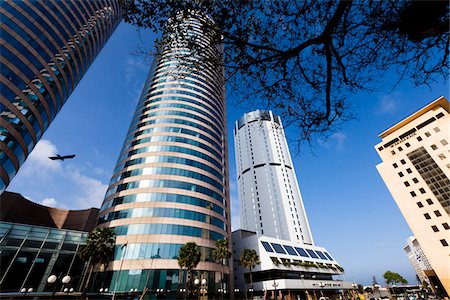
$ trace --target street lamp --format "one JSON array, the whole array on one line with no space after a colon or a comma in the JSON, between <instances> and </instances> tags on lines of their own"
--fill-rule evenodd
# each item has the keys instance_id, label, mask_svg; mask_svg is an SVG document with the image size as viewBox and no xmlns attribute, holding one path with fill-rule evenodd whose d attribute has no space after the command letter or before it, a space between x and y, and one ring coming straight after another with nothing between
<instances>
[{"instance_id":1,"label":"street lamp","mask_svg":"<svg viewBox=\"0 0 450 300\"><path fill-rule=\"evenodd\" d=\"M47 283L50 285L54 285L54 286L51 297L53 298L54 294L55 296L56 290L58 285L57 284L58 277L55 275L50 275L47 280ZM63 283L62 287L67 284L71 281L71 278L68 274L61 279L62 285ZM63 290L64 292L64 289Z\"/></svg>"},{"instance_id":2,"label":"street lamp","mask_svg":"<svg viewBox=\"0 0 450 300\"><path fill-rule=\"evenodd\" d=\"M319 282L319 285L321 289L321 296L324 297L323 290L323 289L325 285L323 282Z\"/></svg>"},{"instance_id":3,"label":"street lamp","mask_svg":"<svg viewBox=\"0 0 450 300\"><path fill-rule=\"evenodd\" d=\"M22 293L24 297L25 297L27 293L31 293L33 292L33 288L31 286L30 288L26 289L28 288L22 288L20 291L20 293Z\"/></svg>"},{"instance_id":4,"label":"street lamp","mask_svg":"<svg viewBox=\"0 0 450 300\"><path fill-rule=\"evenodd\" d=\"M274 287L274 295L275 299L278 299L277 292L277 288L279 284L275 281L277 280L274 280L273 284L272 282L272 286Z\"/></svg>"}]
</instances>

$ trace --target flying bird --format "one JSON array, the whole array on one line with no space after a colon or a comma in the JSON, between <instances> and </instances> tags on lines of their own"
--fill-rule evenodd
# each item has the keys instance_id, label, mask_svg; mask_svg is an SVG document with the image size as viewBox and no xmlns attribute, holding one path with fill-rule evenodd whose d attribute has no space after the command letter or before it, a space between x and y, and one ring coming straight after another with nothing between
<instances>
[{"instance_id":1,"label":"flying bird","mask_svg":"<svg viewBox=\"0 0 450 300\"><path fill-rule=\"evenodd\" d=\"M62 156L58 154L55 156L49 157L49 159L54 160L59 160L64 161L64 159L71 159L75 157L76 156L75 154L71 155L66 155Z\"/></svg>"}]
</instances>

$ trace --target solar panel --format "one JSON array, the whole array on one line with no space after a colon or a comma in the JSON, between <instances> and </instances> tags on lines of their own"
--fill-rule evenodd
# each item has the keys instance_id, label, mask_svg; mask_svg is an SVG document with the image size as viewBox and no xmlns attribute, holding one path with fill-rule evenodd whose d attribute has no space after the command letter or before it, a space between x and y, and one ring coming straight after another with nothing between
<instances>
[{"instance_id":1,"label":"solar panel","mask_svg":"<svg viewBox=\"0 0 450 300\"><path fill-rule=\"evenodd\" d=\"M286 249L286 252L287 250L288 254L298 256L298 255L293 248L293 247L285 245L282 246Z\"/></svg>"},{"instance_id":2,"label":"solar panel","mask_svg":"<svg viewBox=\"0 0 450 300\"><path fill-rule=\"evenodd\" d=\"M272 243L271 244L272 246L275 251L275 252L283 254L286 254L285 250L283 248L280 244Z\"/></svg>"},{"instance_id":3,"label":"solar panel","mask_svg":"<svg viewBox=\"0 0 450 300\"><path fill-rule=\"evenodd\" d=\"M317 255L322 259L327 260L327 257L320 251L318 251L316 250Z\"/></svg>"},{"instance_id":4,"label":"solar panel","mask_svg":"<svg viewBox=\"0 0 450 300\"><path fill-rule=\"evenodd\" d=\"M333 260L333 258L326 252L324 252L324 254L329 260Z\"/></svg>"},{"instance_id":5,"label":"solar panel","mask_svg":"<svg viewBox=\"0 0 450 300\"><path fill-rule=\"evenodd\" d=\"M308 249L306 249L306 250L311 257L314 258L319 258L316 253L312 250Z\"/></svg>"},{"instance_id":6,"label":"solar panel","mask_svg":"<svg viewBox=\"0 0 450 300\"><path fill-rule=\"evenodd\" d=\"M267 252L274 252L269 243L264 241L261 241L261 242L263 246Z\"/></svg>"},{"instance_id":7,"label":"solar panel","mask_svg":"<svg viewBox=\"0 0 450 300\"><path fill-rule=\"evenodd\" d=\"M295 249L298 253L300 256L305 257L309 257L309 256L303 248L295 247Z\"/></svg>"}]
</instances>

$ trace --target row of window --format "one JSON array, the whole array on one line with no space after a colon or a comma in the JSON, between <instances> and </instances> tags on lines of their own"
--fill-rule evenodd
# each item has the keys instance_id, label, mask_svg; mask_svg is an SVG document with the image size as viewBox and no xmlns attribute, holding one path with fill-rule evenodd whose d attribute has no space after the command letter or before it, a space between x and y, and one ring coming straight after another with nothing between
<instances>
[{"instance_id":1,"label":"row of window","mask_svg":"<svg viewBox=\"0 0 450 300\"><path fill-rule=\"evenodd\" d=\"M200 124L186 120L173 118L160 118L152 120L146 121L140 124L145 124L139 127L141 127L155 124L168 123L179 124L188 126L193 127L197 129L199 129L209 134L214 137L217 141L221 141L222 139L222 135L218 135L214 132L208 128ZM150 128L143 130L135 132L131 129L128 133L129 136L127 137L126 142L127 142L141 135L153 132L154 128Z\"/></svg>"},{"instance_id":2,"label":"row of window","mask_svg":"<svg viewBox=\"0 0 450 300\"><path fill-rule=\"evenodd\" d=\"M162 111L158 111L146 114L145 117L148 118L159 116L165 116L163 117L172 116L179 116L188 118L196 120L201 122L211 127L215 132L218 136L222 136L223 132L221 128L217 127L216 124L213 123L209 121L204 118L197 115L182 111L168 110L160 110ZM152 123L142 122L136 126L132 127L129 129L129 133L133 132L138 129L144 126L150 125Z\"/></svg>"},{"instance_id":3,"label":"row of window","mask_svg":"<svg viewBox=\"0 0 450 300\"><path fill-rule=\"evenodd\" d=\"M222 155L210 147L206 145L195 140L178 136L171 136L158 135L158 136L147 137L148 142L170 142L187 144L193 146L206 150L206 152L210 153L217 157L220 161L222 159ZM149 147L142 147L140 148L134 149L128 152L128 157L139 153L143 153L148 152L147 149Z\"/></svg>"},{"instance_id":4,"label":"row of window","mask_svg":"<svg viewBox=\"0 0 450 300\"><path fill-rule=\"evenodd\" d=\"M201 152L192 149L176 146L163 145L165 146L152 146L146 147L148 152L148 153L155 152L170 152L181 153L190 155L198 157L207 161L215 165L217 168L222 169L223 167L221 163L209 156ZM148 163L152 162L152 155L144 157L133 159L117 165L114 171L114 174L126 167L138 164L144 163Z\"/></svg>"},{"instance_id":5,"label":"row of window","mask_svg":"<svg viewBox=\"0 0 450 300\"><path fill-rule=\"evenodd\" d=\"M128 218L151 217L158 217L179 218L183 219L209 223L223 230L227 230L226 229L225 223L221 220L213 216L189 210L170 208L136 208L132 209L129 209L111 212L100 217L98 222L100 224L114 220L119 219Z\"/></svg>"},{"instance_id":6,"label":"row of window","mask_svg":"<svg viewBox=\"0 0 450 300\"><path fill-rule=\"evenodd\" d=\"M218 178L221 182L225 180L224 179L223 175L215 169L209 166L194 160L180 157L172 156L147 156L149 157L135 159L141 161L138 163L165 163L178 164L184 166L190 166L198 168L204 170ZM112 178L109 184L110 185L118 181L130 176L134 171L128 171L117 175ZM133 164L128 164L127 167L131 166ZM124 173L130 173L129 175Z\"/></svg>"},{"instance_id":7,"label":"row of window","mask_svg":"<svg viewBox=\"0 0 450 300\"><path fill-rule=\"evenodd\" d=\"M151 117L146 112L157 109L168 108L174 108L187 109L185 110L196 112L202 115L203 115L217 124L222 124L222 122L218 121L218 120L208 113L210 109L206 112L202 109L197 108L193 106L187 105L186 104L174 103L169 100L170 101L164 101L163 103L159 104L153 105L153 101L151 106L144 108L142 112L144 114L140 115L139 119L134 122L131 123L130 127L138 123L142 120ZM137 126L140 127L142 126Z\"/></svg>"},{"instance_id":8,"label":"row of window","mask_svg":"<svg viewBox=\"0 0 450 300\"><path fill-rule=\"evenodd\" d=\"M203 102L186 97L176 96L164 96L166 97L159 96L161 97L156 97L145 101L136 108L136 111L133 120L137 117L141 115L140 109L146 109L144 108L140 108L142 107L159 102L166 102L178 101L191 103L199 106L205 108L209 112L215 116L218 120L222 120L222 119L218 113L214 110L212 110L210 105L205 105ZM220 122L218 123L224 123L222 122L224 121ZM134 121L131 123L134 124Z\"/></svg>"},{"instance_id":9,"label":"row of window","mask_svg":"<svg viewBox=\"0 0 450 300\"><path fill-rule=\"evenodd\" d=\"M144 193L140 194L135 194L118 197L108 201L104 202L101 208L101 212L113 206L127 203L140 202L166 202L183 203L210 209L215 212L225 217L226 215L224 209L220 206L214 203L198 198L190 196L177 194L155 193Z\"/></svg>"},{"instance_id":10,"label":"row of window","mask_svg":"<svg viewBox=\"0 0 450 300\"><path fill-rule=\"evenodd\" d=\"M178 259L179 251L183 244L152 243L134 243L132 244L128 244L122 248L119 244L116 248L115 246L114 260L129 259ZM200 254L201 254L200 259L202 261L214 261L212 254L213 249L207 247L199 246Z\"/></svg>"},{"instance_id":11,"label":"row of window","mask_svg":"<svg viewBox=\"0 0 450 300\"><path fill-rule=\"evenodd\" d=\"M173 180L164 180L146 180L134 181L118 185L109 189L105 197L117 192L137 188L168 188L181 189L200 193L208 196L224 204L224 197L218 193L212 190L199 185L188 182L179 181Z\"/></svg>"},{"instance_id":12,"label":"row of window","mask_svg":"<svg viewBox=\"0 0 450 300\"><path fill-rule=\"evenodd\" d=\"M174 224L130 224L132 225L127 225L112 227L117 235L119 236L137 234L149 234L147 235L153 234L162 235L162 234L187 236L203 238L210 239L214 241L226 238L223 234L214 231L196 227Z\"/></svg>"},{"instance_id":13,"label":"row of window","mask_svg":"<svg viewBox=\"0 0 450 300\"><path fill-rule=\"evenodd\" d=\"M121 179L137 176L154 175L171 175L192 178L202 181L206 182L212 185L223 192L224 191L224 187L222 183L215 180L207 176L200 173L188 170L176 168L166 167L147 167L145 168L141 168L130 171L125 172L121 174Z\"/></svg>"}]
</instances>

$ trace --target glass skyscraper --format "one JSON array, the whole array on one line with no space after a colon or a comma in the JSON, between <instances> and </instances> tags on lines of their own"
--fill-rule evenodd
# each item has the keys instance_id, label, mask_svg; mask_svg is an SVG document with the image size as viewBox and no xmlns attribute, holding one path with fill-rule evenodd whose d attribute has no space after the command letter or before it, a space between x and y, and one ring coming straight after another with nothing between
<instances>
[{"instance_id":1,"label":"glass skyscraper","mask_svg":"<svg viewBox=\"0 0 450 300\"><path fill-rule=\"evenodd\" d=\"M109 185L100 213L99 226L114 228L117 234L115 260L109 265L110 291L128 291L133 288L141 291L147 287L153 293L163 290L167 293L175 293L184 288L184 272L180 272L177 260L180 247L188 242L195 242L201 248L201 260L193 276L199 279L206 279L209 292L219 289L220 272L229 273L228 266L223 266L214 262L212 255L216 240L230 238L227 160L227 147L223 69L222 64L212 65L208 58L223 58L222 47L210 47L210 35L203 32L200 20L211 22L203 16L191 16L181 22L189 37L195 37L196 42L205 46L204 51L195 52L183 42L162 44L159 56L155 60L148 76Z\"/></svg>"},{"instance_id":2,"label":"glass skyscraper","mask_svg":"<svg viewBox=\"0 0 450 300\"><path fill-rule=\"evenodd\" d=\"M4 191L23 163L61 108L121 20L121 10L116 0L22 1L1 0L0 11L0 44L1 62L0 91L0 194Z\"/></svg>"}]
</instances>

